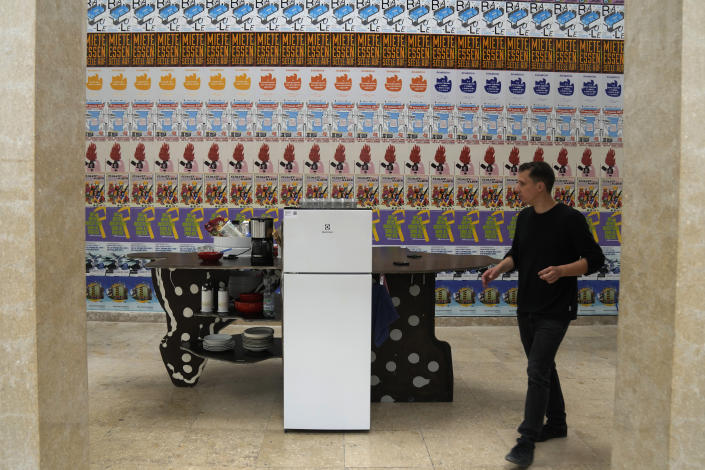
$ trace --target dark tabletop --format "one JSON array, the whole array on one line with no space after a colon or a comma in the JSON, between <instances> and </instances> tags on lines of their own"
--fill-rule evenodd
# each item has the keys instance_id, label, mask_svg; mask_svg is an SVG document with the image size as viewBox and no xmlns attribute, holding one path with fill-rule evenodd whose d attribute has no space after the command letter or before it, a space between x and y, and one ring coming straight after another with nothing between
<instances>
[{"instance_id":1,"label":"dark tabletop","mask_svg":"<svg viewBox=\"0 0 705 470\"><path fill-rule=\"evenodd\" d=\"M500 260L488 256L474 255L455 255L432 253L414 252L398 247L373 247L373 273L384 273L388 274L403 273L427 273L447 271L461 271L473 268L483 267L498 263ZM215 264L202 262L195 253L141 252L143 253L129 253L128 257L154 260L146 264L147 268L197 269L220 270L271 269L282 270L282 258L276 257L272 266L251 266L249 257L242 257L232 260L222 259Z\"/></svg>"},{"instance_id":2,"label":"dark tabletop","mask_svg":"<svg viewBox=\"0 0 705 470\"><path fill-rule=\"evenodd\" d=\"M242 256L232 260L228 259L222 259L215 263L205 263L194 253L147 252L141 252L139 253L129 253L127 256L131 258L148 259L154 260L146 264L147 268L195 269L220 270L238 270L261 269L271 269L282 270L281 258L274 258L274 264L269 266L255 266L251 265L251 258Z\"/></svg>"},{"instance_id":3,"label":"dark tabletop","mask_svg":"<svg viewBox=\"0 0 705 470\"><path fill-rule=\"evenodd\" d=\"M398 247L373 247L373 272L389 274L400 273L427 273L449 271L461 271L473 268L485 267L501 261L488 256L474 255L456 255L433 253L414 252Z\"/></svg>"}]
</instances>

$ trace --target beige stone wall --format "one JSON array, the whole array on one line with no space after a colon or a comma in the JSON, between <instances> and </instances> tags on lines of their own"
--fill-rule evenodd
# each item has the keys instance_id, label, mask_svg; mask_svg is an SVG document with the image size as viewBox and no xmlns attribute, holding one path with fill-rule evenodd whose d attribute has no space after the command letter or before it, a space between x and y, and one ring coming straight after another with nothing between
<instances>
[{"instance_id":1,"label":"beige stone wall","mask_svg":"<svg viewBox=\"0 0 705 470\"><path fill-rule=\"evenodd\" d=\"M705 17L701 11L694 15L704 6L700 0L683 0L683 53L681 122L680 137L680 182L678 228L679 232L676 295L675 326L672 379L672 399L670 433L670 470L681 470L705 467L705 355L705 310L702 294L705 290L705 132L702 127L705 120L705 31L700 24Z\"/></svg>"},{"instance_id":2,"label":"beige stone wall","mask_svg":"<svg viewBox=\"0 0 705 470\"><path fill-rule=\"evenodd\" d=\"M626 37L625 54L625 152L624 173L630 175L624 180L623 242L621 255L620 304L615 410L615 426L612 462L614 469L648 468L653 469L666 469L668 460L668 438L670 418L670 389L671 373L676 279L672 276L676 269L678 234L679 147L680 107L680 2L661 2L657 0L638 0L627 3L625 30L633 32ZM673 68L656 68L654 63L666 56L675 64Z\"/></svg>"},{"instance_id":3,"label":"beige stone wall","mask_svg":"<svg viewBox=\"0 0 705 470\"><path fill-rule=\"evenodd\" d=\"M87 378L83 260L84 256L83 167L84 137L85 2L14 1L0 2L0 66L3 71L3 85L0 89L0 197L0 218L4 223L0 247L2 299L0 321L0 361L2 398L0 402L0 441L3 449L0 469L79 469L88 467Z\"/></svg>"},{"instance_id":4,"label":"beige stone wall","mask_svg":"<svg viewBox=\"0 0 705 470\"><path fill-rule=\"evenodd\" d=\"M3 225L0 247L0 257L4 264L0 272L0 368L3 372L0 382L0 442L3 448L1 468L31 469L39 467L38 410L36 351L36 311L34 266L35 262L34 217L34 105L34 4L30 1L22 11L17 7L20 2L1 2L0 7L0 68L3 72L3 84L0 88L0 180L0 220L13 222Z\"/></svg>"},{"instance_id":5,"label":"beige stone wall","mask_svg":"<svg viewBox=\"0 0 705 470\"><path fill-rule=\"evenodd\" d=\"M702 398L705 387L705 324L701 296L705 270L703 234L705 230L705 218L702 213L705 145L702 123L705 119L705 63L701 54L705 52L705 35L698 24L702 19L699 0L628 0L626 17L628 22L625 52L625 173L624 192L626 198L624 212L620 312L612 469L690 469L705 467L702 433L705 428L705 409Z\"/></svg>"},{"instance_id":6,"label":"beige stone wall","mask_svg":"<svg viewBox=\"0 0 705 470\"><path fill-rule=\"evenodd\" d=\"M36 41L37 45L35 90L36 98L35 131L36 138L35 173L36 260L38 361L41 469L75 468L88 462L88 405L87 383L84 245L84 178L85 66L85 1L55 2L43 0L37 2ZM60 110L60 118L55 113Z\"/></svg>"}]
</instances>

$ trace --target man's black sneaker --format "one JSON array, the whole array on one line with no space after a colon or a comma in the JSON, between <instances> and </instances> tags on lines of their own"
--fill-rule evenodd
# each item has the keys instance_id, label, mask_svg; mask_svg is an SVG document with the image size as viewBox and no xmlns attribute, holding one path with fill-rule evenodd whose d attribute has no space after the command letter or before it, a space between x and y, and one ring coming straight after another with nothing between
<instances>
[{"instance_id":1,"label":"man's black sneaker","mask_svg":"<svg viewBox=\"0 0 705 470\"><path fill-rule=\"evenodd\" d=\"M563 438L567 437L567 426L554 426L545 424L542 429L536 441L537 442L542 442L546 441L550 439L559 438Z\"/></svg>"},{"instance_id":2,"label":"man's black sneaker","mask_svg":"<svg viewBox=\"0 0 705 470\"><path fill-rule=\"evenodd\" d=\"M534 451L534 446L533 442L523 440L519 439L518 442L505 457L506 460L520 467L527 467L531 465L533 461Z\"/></svg>"}]
</instances>

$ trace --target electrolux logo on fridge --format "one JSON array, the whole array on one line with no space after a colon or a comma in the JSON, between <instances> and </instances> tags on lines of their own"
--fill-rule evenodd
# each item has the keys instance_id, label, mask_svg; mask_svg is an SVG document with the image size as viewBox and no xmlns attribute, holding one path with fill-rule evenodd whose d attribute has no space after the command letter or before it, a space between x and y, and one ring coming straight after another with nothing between
<instances>
[{"instance_id":1,"label":"electrolux logo on fridge","mask_svg":"<svg viewBox=\"0 0 705 470\"><path fill-rule=\"evenodd\" d=\"M327 234L331 234L335 232L331 229L331 224L324 224L323 227L323 229L321 233Z\"/></svg>"}]
</instances>

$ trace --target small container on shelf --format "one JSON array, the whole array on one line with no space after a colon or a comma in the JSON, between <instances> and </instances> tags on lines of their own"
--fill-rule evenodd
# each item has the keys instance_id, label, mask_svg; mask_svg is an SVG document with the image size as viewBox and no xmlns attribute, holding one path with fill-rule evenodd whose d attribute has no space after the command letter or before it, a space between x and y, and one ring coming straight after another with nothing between
<instances>
[{"instance_id":1,"label":"small container on shelf","mask_svg":"<svg viewBox=\"0 0 705 470\"><path fill-rule=\"evenodd\" d=\"M264 288L263 297L263 313L264 317L269 318L275 318L275 309L274 292L275 284L277 280L276 276L271 274L266 274L263 279Z\"/></svg>"},{"instance_id":2,"label":"small container on shelf","mask_svg":"<svg viewBox=\"0 0 705 470\"><path fill-rule=\"evenodd\" d=\"M229 310L229 295L224 282L220 282L218 291L217 302L218 306L217 311L220 314L227 314Z\"/></svg>"},{"instance_id":3,"label":"small container on shelf","mask_svg":"<svg viewBox=\"0 0 705 470\"><path fill-rule=\"evenodd\" d=\"M213 291L211 281L209 277L204 283L201 288L201 313L211 313L213 310Z\"/></svg>"},{"instance_id":4,"label":"small container on shelf","mask_svg":"<svg viewBox=\"0 0 705 470\"><path fill-rule=\"evenodd\" d=\"M244 302L262 302L264 296L260 293L241 293L238 298L239 301Z\"/></svg>"},{"instance_id":5,"label":"small container on shelf","mask_svg":"<svg viewBox=\"0 0 705 470\"><path fill-rule=\"evenodd\" d=\"M234 303L235 308L238 314L245 317L254 317L262 315L263 307L263 301L243 301L238 298Z\"/></svg>"}]
</instances>

